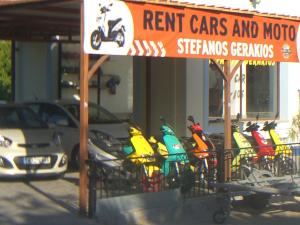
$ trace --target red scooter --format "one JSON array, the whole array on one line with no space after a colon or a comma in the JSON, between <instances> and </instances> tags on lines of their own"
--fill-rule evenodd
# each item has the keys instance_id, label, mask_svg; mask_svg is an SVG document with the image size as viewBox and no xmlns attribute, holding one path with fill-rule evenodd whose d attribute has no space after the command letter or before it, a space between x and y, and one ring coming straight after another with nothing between
<instances>
[{"instance_id":1,"label":"red scooter","mask_svg":"<svg viewBox=\"0 0 300 225\"><path fill-rule=\"evenodd\" d=\"M259 168L264 169L269 171L273 171L273 162L275 154L275 151L270 143L263 137L261 133L258 132L260 126L256 123L258 122L252 123L249 121L247 124L248 127L243 131L250 132L254 142L255 149L257 153L258 158L258 162Z\"/></svg>"}]
</instances>

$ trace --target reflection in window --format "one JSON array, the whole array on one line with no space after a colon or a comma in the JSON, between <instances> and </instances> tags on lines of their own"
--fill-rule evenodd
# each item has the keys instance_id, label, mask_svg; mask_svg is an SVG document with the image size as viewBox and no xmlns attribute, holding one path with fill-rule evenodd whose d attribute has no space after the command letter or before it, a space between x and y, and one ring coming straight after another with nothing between
<instances>
[{"instance_id":1,"label":"reflection in window","mask_svg":"<svg viewBox=\"0 0 300 225\"><path fill-rule=\"evenodd\" d=\"M209 63L209 117L222 117L223 115L223 78L220 72L217 68L215 64L211 63Z\"/></svg>"},{"instance_id":2,"label":"reflection in window","mask_svg":"<svg viewBox=\"0 0 300 225\"><path fill-rule=\"evenodd\" d=\"M276 65L272 66L259 66L247 65L246 69L247 69L246 75L247 89L246 99L247 117L254 118L259 114L260 118L273 118L277 111L277 69Z\"/></svg>"}]
</instances>

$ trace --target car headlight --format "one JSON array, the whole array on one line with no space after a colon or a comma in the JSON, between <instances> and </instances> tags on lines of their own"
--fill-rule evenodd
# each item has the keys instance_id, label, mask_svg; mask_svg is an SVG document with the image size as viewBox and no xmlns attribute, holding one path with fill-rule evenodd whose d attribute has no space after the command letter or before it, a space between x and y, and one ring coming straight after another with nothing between
<instances>
[{"instance_id":1,"label":"car headlight","mask_svg":"<svg viewBox=\"0 0 300 225\"><path fill-rule=\"evenodd\" d=\"M61 138L61 134L56 132L56 133L53 134L53 142L57 147L61 146L62 142Z\"/></svg>"},{"instance_id":2,"label":"car headlight","mask_svg":"<svg viewBox=\"0 0 300 225\"><path fill-rule=\"evenodd\" d=\"M13 142L9 139L1 135L0 136L0 146L2 147L6 147L6 148L10 146L12 143Z\"/></svg>"},{"instance_id":3,"label":"car headlight","mask_svg":"<svg viewBox=\"0 0 300 225\"><path fill-rule=\"evenodd\" d=\"M64 154L61 159L59 165L59 167L62 167L67 164L68 160L67 156L68 155Z\"/></svg>"}]
</instances>

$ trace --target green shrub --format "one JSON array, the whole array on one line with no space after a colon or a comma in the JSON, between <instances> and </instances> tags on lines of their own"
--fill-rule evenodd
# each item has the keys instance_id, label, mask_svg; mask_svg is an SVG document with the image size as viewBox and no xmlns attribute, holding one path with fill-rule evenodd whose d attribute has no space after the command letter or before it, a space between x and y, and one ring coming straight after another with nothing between
<instances>
[{"instance_id":1,"label":"green shrub","mask_svg":"<svg viewBox=\"0 0 300 225\"><path fill-rule=\"evenodd\" d=\"M292 121L292 125L291 128L289 132L289 135L292 140L296 141L300 140L300 112L295 116L294 117Z\"/></svg>"},{"instance_id":2,"label":"green shrub","mask_svg":"<svg viewBox=\"0 0 300 225\"><path fill-rule=\"evenodd\" d=\"M11 42L7 41L0 41L0 100L10 100L11 98Z\"/></svg>"}]
</instances>

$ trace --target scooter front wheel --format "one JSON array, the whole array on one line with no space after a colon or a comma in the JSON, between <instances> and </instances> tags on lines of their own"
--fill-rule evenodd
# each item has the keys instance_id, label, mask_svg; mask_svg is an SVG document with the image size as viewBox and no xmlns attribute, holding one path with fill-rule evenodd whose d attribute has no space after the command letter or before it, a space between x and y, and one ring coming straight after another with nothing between
<instances>
[{"instance_id":1,"label":"scooter front wheel","mask_svg":"<svg viewBox=\"0 0 300 225\"><path fill-rule=\"evenodd\" d=\"M91 40L90 38L91 43L91 47L95 50L99 50L100 47L102 42L101 32L98 30L94 30L91 35Z\"/></svg>"},{"instance_id":2,"label":"scooter front wheel","mask_svg":"<svg viewBox=\"0 0 300 225\"><path fill-rule=\"evenodd\" d=\"M295 161L291 158L286 156L282 156L275 159L275 173L277 176L292 175L295 173L296 169L296 165Z\"/></svg>"},{"instance_id":3,"label":"scooter front wheel","mask_svg":"<svg viewBox=\"0 0 300 225\"><path fill-rule=\"evenodd\" d=\"M225 222L229 215L229 211L226 211L221 208L220 209L214 212L213 217L213 221L218 224L223 224Z\"/></svg>"}]
</instances>

